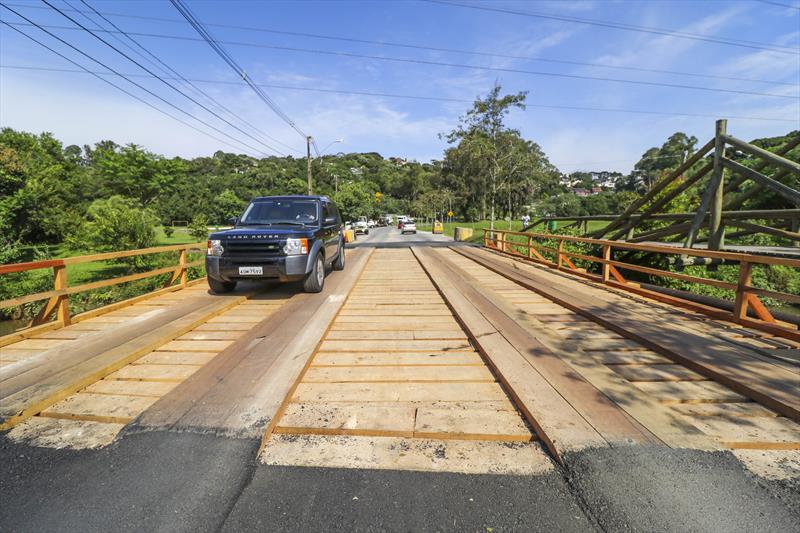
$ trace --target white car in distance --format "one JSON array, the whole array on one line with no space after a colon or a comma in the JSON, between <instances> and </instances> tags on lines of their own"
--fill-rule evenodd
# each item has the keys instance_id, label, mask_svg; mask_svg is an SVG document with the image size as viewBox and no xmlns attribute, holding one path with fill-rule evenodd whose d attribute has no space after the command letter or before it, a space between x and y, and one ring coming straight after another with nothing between
<instances>
[{"instance_id":1,"label":"white car in distance","mask_svg":"<svg viewBox=\"0 0 800 533\"><path fill-rule=\"evenodd\" d=\"M367 222L364 217L360 217L360 219L356 222L354 226L354 231L356 235L360 233L365 235L369 235L369 227Z\"/></svg>"},{"instance_id":2,"label":"white car in distance","mask_svg":"<svg viewBox=\"0 0 800 533\"><path fill-rule=\"evenodd\" d=\"M401 234L411 233L416 235L417 230L415 222L411 219L407 219L402 225L401 230Z\"/></svg>"}]
</instances>

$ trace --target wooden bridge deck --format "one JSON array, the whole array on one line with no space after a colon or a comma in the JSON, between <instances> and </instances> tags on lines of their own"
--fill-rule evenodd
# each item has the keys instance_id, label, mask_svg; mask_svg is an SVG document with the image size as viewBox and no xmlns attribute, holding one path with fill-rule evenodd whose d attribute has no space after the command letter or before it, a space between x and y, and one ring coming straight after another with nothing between
<instances>
[{"instance_id":1,"label":"wooden bridge deck","mask_svg":"<svg viewBox=\"0 0 800 533\"><path fill-rule=\"evenodd\" d=\"M293 286L249 287L227 296L210 295L203 284L142 300L77 323L0 344L0 415L10 437L40 446L82 448L104 446L125 433L155 428L262 437L261 461L270 464L514 473L537 472L572 450L635 444L703 449L730 449L742 454L800 455L800 366L796 363L800 343L678 308L498 253L469 247L433 248L421 246L395 249L363 248L350 251L347 271L330 275L324 291L316 295L297 293Z\"/></svg>"}]
</instances>

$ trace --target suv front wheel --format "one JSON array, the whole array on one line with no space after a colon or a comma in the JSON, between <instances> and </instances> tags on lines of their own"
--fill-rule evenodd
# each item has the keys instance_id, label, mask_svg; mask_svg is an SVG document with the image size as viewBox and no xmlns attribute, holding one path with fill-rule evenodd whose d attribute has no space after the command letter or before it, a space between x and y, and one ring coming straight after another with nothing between
<instances>
[{"instance_id":1,"label":"suv front wheel","mask_svg":"<svg viewBox=\"0 0 800 533\"><path fill-rule=\"evenodd\" d=\"M316 257L311 271L307 274L303 284L304 291L310 293L316 293L321 292L324 286L325 272L324 258L322 254L318 253Z\"/></svg>"},{"instance_id":2,"label":"suv front wheel","mask_svg":"<svg viewBox=\"0 0 800 533\"><path fill-rule=\"evenodd\" d=\"M209 287L213 293L218 294L226 293L230 292L234 290L236 286L236 282L225 282L209 277L207 279Z\"/></svg>"}]
</instances>

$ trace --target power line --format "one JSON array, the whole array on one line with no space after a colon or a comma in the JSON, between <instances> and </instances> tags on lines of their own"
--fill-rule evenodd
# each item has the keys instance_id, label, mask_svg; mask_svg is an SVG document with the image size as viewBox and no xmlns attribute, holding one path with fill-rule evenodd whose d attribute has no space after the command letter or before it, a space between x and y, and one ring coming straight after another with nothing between
<instances>
[{"instance_id":1,"label":"power line","mask_svg":"<svg viewBox=\"0 0 800 533\"><path fill-rule=\"evenodd\" d=\"M187 86L204 97L216 107L250 128L254 131L275 143L282 146L291 151L299 152L299 150L285 144L269 135L249 122L239 115L195 85L123 30L92 6L85 0L81 0L81 3L87 7L137 47L151 58L150 63L158 67L152 60L159 63L161 72L167 75L171 74L179 79ZM90 20L85 13L76 9L66 0L63 1L77 12L83 13L86 18ZM97 23L99 31L108 31L103 28ZM113 36L114 32L108 32ZM128 45L129 49L135 50ZM139 52L140 57L143 57Z\"/></svg>"},{"instance_id":2,"label":"power line","mask_svg":"<svg viewBox=\"0 0 800 533\"><path fill-rule=\"evenodd\" d=\"M670 88L710 92L748 95L787 99L800 99L800 96L785 95L744 90L720 88L674 83L659 82L574 74L559 73L500 67L495 67L409 58L403 58L327 50L314 49L233 41L217 41L222 44L306 53L403 63L418 64L436 66L531 75L538 76L585 80ZM198 42L203 40L197 38L149 33L132 33L132 35Z\"/></svg>"},{"instance_id":3,"label":"power line","mask_svg":"<svg viewBox=\"0 0 800 533\"><path fill-rule=\"evenodd\" d=\"M783 3L769 0L754 0L760 3L787 8L791 9L800 10L800 6L797 6Z\"/></svg>"},{"instance_id":4,"label":"power line","mask_svg":"<svg viewBox=\"0 0 800 533\"><path fill-rule=\"evenodd\" d=\"M550 13L525 11L479 5L467 4L446 0L420 0L424 2L477 10L553 20L583 24L587 25L675 37L718 44L770 51L795 55L800 54L795 48L774 45L762 42L728 38L721 38L707 35L653 27L649 27L592 19L587 19Z\"/></svg>"},{"instance_id":5,"label":"power line","mask_svg":"<svg viewBox=\"0 0 800 533\"><path fill-rule=\"evenodd\" d=\"M781 85L797 86L797 83L752 78L706 74L630 66L615 65L533 56L518 55L440 47L427 46L420 44L373 40L349 37L303 32L299 32L235 25L211 23L202 23L206 26L274 34L374 45L439 52L454 53L485 57L531 61L609 69L672 75L689 77ZM103 13L108 16L173 23L182 23L183 21L174 19L113 13ZM181 38L176 36L142 33L131 33L135 35L162 38ZM222 44L233 44L244 45L241 43L232 43L224 41L216 41ZM34 8L39 6L28 6Z\"/></svg>"},{"instance_id":6,"label":"power line","mask_svg":"<svg viewBox=\"0 0 800 533\"><path fill-rule=\"evenodd\" d=\"M766 117L731 115L727 113L699 113L677 112L616 108L603 108L583 106L540 104L526 103L527 107L547 109L557 109L599 112L620 113L701 118L715 118L726 117L730 119L795 123L800 121L791 119ZM259 83L260 87L288 90L334 94L418 100L427 101L461 103L471 104L474 100L446 97L376 92L332 89L321 88ZM56 68L16 65L0 65L0 68L9 69L54 72L83 73L75 70ZM197 83L217 84L226 85L243 85L243 82L218 80L196 79L191 80ZM132 77L149 77L143 74L127 74Z\"/></svg>"},{"instance_id":7,"label":"power line","mask_svg":"<svg viewBox=\"0 0 800 533\"><path fill-rule=\"evenodd\" d=\"M271 109L285 122L304 138L308 138L308 135L299 128L294 122L263 90L252 82L244 69L240 67L233 57L223 48L203 26L185 4L180 0L170 0L173 5L189 23L224 61L244 80L264 103Z\"/></svg>"},{"instance_id":8,"label":"power line","mask_svg":"<svg viewBox=\"0 0 800 533\"><path fill-rule=\"evenodd\" d=\"M259 139L228 120L203 104L174 85L170 83L130 56L116 47L76 20L53 5L47 0L42 0L42 2L77 26L82 29L125 58L172 89L217 118L257 143L282 156L285 155L274 147Z\"/></svg>"},{"instance_id":9,"label":"power line","mask_svg":"<svg viewBox=\"0 0 800 533\"><path fill-rule=\"evenodd\" d=\"M68 42L44 28L40 26L20 13L14 10L1 2L0 6L4 7L24 20L32 24L42 31L58 41L114 74L120 76L133 85L146 92L172 108L206 126L224 136L233 139L230 135L216 127L198 118L147 88L126 77L104 63L100 61ZM237 142L255 152L264 155L268 155L260 150L240 140L236 139Z\"/></svg>"},{"instance_id":10,"label":"power line","mask_svg":"<svg viewBox=\"0 0 800 533\"><path fill-rule=\"evenodd\" d=\"M58 56L83 70L73 72L83 72L92 75L98 79L162 114L204 135L216 141L231 147L237 150L241 150L241 148L209 133L204 131L189 123L159 108L120 86L102 77L100 73L94 72L81 65L42 42L7 22L0 19L0 23L5 25Z\"/></svg>"}]
</instances>

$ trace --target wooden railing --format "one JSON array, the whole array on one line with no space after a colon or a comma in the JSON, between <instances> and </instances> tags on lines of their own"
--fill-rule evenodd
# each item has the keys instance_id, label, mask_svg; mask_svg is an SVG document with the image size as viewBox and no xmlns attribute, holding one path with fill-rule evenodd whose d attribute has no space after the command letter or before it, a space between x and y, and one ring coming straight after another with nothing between
<instances>
[{"instance_id":1,"label":"wooden railing","mask_svg":"<svg viewBox=\"0 0 800 533\"><path fill-rule=\"evenodd\" d=\"M167 273L173 274L164 286L169 286L178 281L181 287L186 287L188 280L188 268L204 265L204 259L188 262L188 254L193 251L202 252L204 247L201 243L193 243L105 253L23 263L0 265L0 275L43 269L53 269L53 290L22 296L0 301L0 308L14 307L41 300L47 299L47 302L32 322L33 326L45 323L55 312L57 321L62 325L68 325L70 321L69 299L70 295L119 284L143 279ZM157 254L178 251L177 264L152 270L74 286L69 286L67 267L75 264Z\"/></svg>"},{"instance_id":2,"label":"wooden railing","mask_svg":"<svg viewBox=\"0 0 800 533\"><path fill-rule=\"evenodd\" d=\"M758 296L765 297L792 304L800 304L800 295L757 288L752 285L753 265L781 265L800 269L800 260L769 256L633 243L562 235L484 229L484 246L560 270L564 270L605 284L643 294L648 296L736 322L743 325L779 334L795 331L791 336L795 337L797 326L776 320ZM614 250L638 251L673 256L692 256L739 266L738 282L734 283L639 265L614 259ZM626 279L620 270L627 270L659 277L671 278L732 291L735 295L732 312L721 310L715 311L708 307L641 288L638 284ZM581 243L595 246L601 255L589 255L565 249L565 243ZM574 259L601 265L599 273L593 273L577 266ZM542 240L556 242L555 247L539 244ZM747 317L751 309L757 320Z\"/></svg>"}]
</instances>

